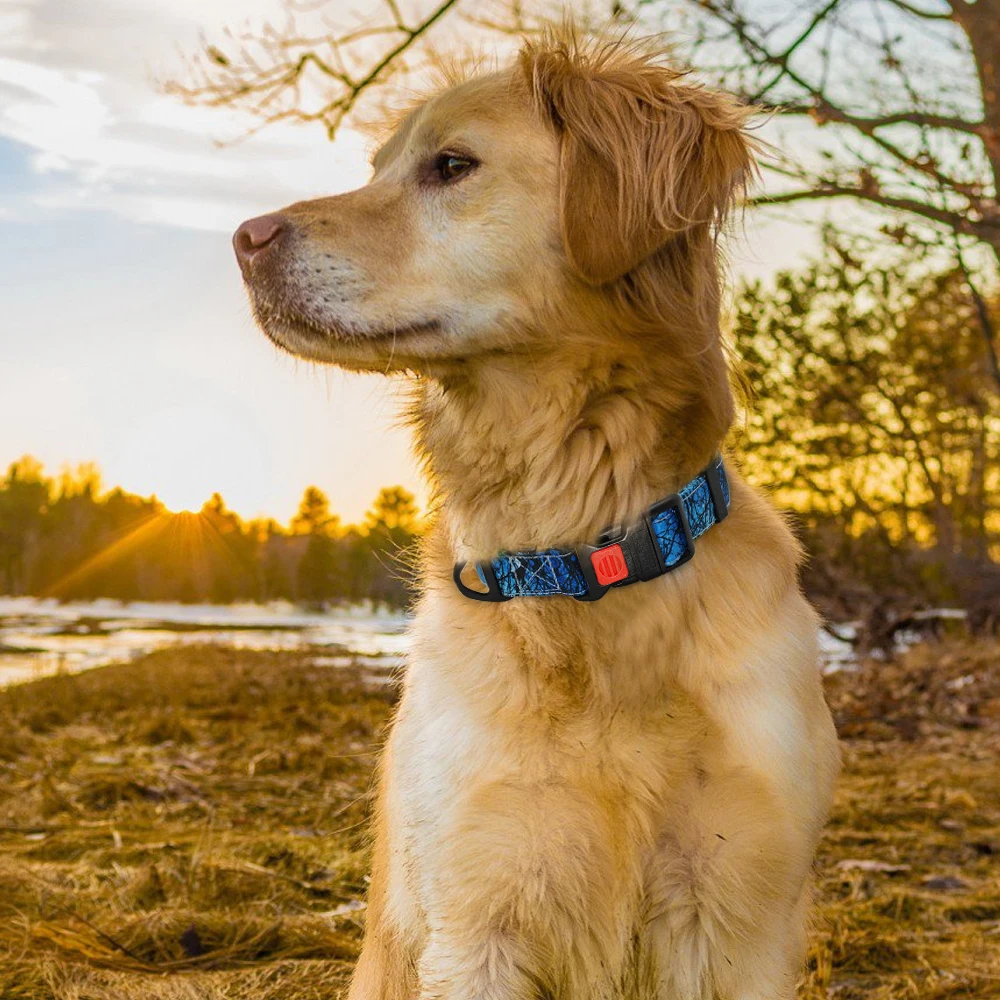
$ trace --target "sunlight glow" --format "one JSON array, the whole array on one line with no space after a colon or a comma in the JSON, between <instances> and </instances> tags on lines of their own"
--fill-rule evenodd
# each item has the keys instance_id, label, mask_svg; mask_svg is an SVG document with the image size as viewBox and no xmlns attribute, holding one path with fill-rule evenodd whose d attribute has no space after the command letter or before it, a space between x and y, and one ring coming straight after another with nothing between
<instances>
[{"instance_id":1,"label":"sunlight glow","mask_svg":"<svg viewBox=\"0 0 1000 1000\"><path fill-rule=\"evenodd\" d=\"M145 546L160 536L172 519L171 515L165 512L154 514L83 562L73 570L56 581L44 591L43 596L50 597L57 597L85 578L112 565L117 561Z\"/></svg>"},{"instance_id":2,"label":"sunlight glow","mask_svg":"<svg viewBox=\"0 0 1000 1000\"><path fill-rule=\"evenodd\" d=\"M207 571L211 554L221 555L224 562L235 568L239 567L239 559L228 539L216 523L212 513L184 511L175 513L164 510L150 516L120 537L111 542L47 588L43 596L60 597L89 578L113 567L120 561L130 556L141 555L148 551L152 560L156 545L164 544L181 553L183 562L197 571Z\"/></svg>"}]
</instances>

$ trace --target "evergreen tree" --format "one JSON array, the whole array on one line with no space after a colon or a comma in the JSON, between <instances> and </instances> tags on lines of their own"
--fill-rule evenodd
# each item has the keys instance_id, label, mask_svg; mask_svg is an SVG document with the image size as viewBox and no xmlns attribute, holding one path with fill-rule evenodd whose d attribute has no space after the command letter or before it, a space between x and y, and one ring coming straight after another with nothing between
<instances>
[{"instance_id":1,"label":"evergreen tree","mask_svg":"<svg viewBox=\"0 0 1000 1000\"><path fill-rule=\"evenodd\" d=\"M337 576L338 562L335 542L326 534L318 531L309 535L308 545L298 567L298 592L300 600L313 605L323 604L337 596Z\"/></svg>"},{"instance_id":2,"label":"evergreen tree","mask_svg":"<svg viewBox=\"0 0 1000 1000\"><path fill-rule=\"evenodd\" d=\"M328 498L324 492L315 486L308 486L304 493L297 512L290 524L291 531L296 534L335 533L338 525L338 519L331 513Z\"/></svg>"},{"instance_id":3,"label":"evergreen tree","mask_svg":"<svg viewBox=\"0 0 1000 1000\"><path fill-rule=\"evenodd\" d=\"M25 564L26 554L37 539L40 532L43 518L51 498L52 483L43 477L42 465L29 456L25 456L10 466L0 488L0 585L5 593L24 594L28 569Z\"/></svg>"}]
</instances>

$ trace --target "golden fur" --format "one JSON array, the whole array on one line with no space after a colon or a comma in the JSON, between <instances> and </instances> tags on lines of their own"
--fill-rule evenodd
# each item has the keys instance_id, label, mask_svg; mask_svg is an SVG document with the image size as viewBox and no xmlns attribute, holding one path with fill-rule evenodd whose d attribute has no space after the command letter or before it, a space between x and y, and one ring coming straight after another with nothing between
<instances>
[{"instance_id":1,"label":"golden fur","mask_svg":"<svg viewBox=\"0 0 1000 1000\"><path fill-rule=\"evenodd\" d=\"M373 182L361 191L286 208L282 240L245 271L259 320L275 342L300 355L354 369L417 372L411 418L438 499L422 562L423 587L401 705L381 765L366 939L350 1000L532 1000L537 997L682 1000L779 1000L792 997L803 955L810 866L839 765L835 737L817 673L816 619L797 588L798 548L778 514L732 472L732 514L700 539L693 562L659 580L611 591L597 604L553 596L482 605L460 596L450 578L455 560L591 540L608 524L634 521L647 505L691 480L721 445L734 409L720 336L717 225L754 168L744 108L664 67L641 44L587 44L552 36L525 47L515 67L452 87L412 112L376 156ZM445 183L435 171L442 150L476 161L462 177Z\"/></svg>"}]
</instances>

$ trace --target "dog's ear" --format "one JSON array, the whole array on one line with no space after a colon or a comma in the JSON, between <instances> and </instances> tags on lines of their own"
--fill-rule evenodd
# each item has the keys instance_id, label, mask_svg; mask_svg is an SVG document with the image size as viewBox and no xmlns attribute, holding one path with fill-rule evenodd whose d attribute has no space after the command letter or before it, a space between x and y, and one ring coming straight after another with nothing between
<instances>
[{"instance_id":1,"label":"dog's ear","mask_svg":"<svg viewBox=\"0 0 1000 1000\"><path fill-rule=\"evenodd\" d=\"M732 98L682 81L681 74L657 64L639 50L609 44L587 50L572 41L525 48L521 57L535 100L560 134L560 203L562 236L568 260L581 277L594 285L607 283L627 273L677 235L694 226L720 220L754 171L754 150L745 128L750 111Z\"/></svg>"}]
</instances>

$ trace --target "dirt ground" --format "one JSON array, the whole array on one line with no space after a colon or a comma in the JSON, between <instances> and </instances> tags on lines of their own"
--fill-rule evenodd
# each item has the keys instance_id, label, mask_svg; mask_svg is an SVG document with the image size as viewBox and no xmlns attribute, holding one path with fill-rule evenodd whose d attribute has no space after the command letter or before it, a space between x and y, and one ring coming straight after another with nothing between
<instances>
[{"instance_id":1,"label":"dirt ground","mask_svg":"<svg viewBox=\"0 0 1000 1000\"><path fill-rule=\"evenodd\" d=\"M236 1000L317 1000L339 996L359 947L367 863L365 829L373 762L394 698L394 688L370 684L361 669L317 667L310 653L265 653L191 647L161 651L136 662L0 691L0 1000ZM859 673L831 678L827 690L844 743L845 770L832 819L817 859L817 897L809 961L800 992L803 999L1000 998L1000 645L951 641L917 647L896 663L870 662Z\"/></svg>"}]
</instances>

